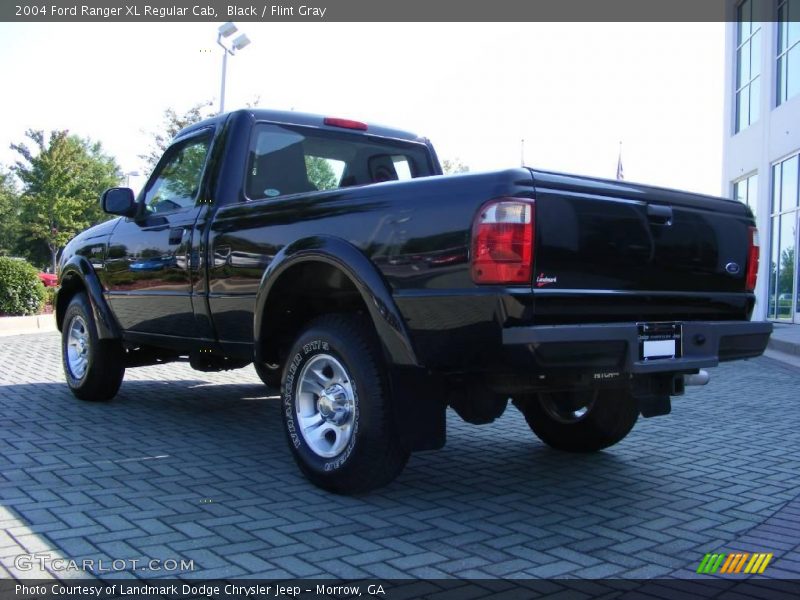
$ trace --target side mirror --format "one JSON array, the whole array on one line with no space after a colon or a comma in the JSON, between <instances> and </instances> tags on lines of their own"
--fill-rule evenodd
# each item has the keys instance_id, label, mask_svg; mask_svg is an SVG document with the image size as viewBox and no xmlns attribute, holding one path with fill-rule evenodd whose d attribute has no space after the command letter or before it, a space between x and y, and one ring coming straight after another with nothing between
<instances>
[{"instance_id":1,"label":"side mirror","mask_svg":"<svg viewBox=\"0 0 800 600\"><path fill-rule=\"evenodd\" d=\"M109 214L131 217L135 215L136 211L136 205L133 191L129 188L119 187L110 188L103 193L101 197L101 202L102 210Z\"/></svg>"}]
</instances>

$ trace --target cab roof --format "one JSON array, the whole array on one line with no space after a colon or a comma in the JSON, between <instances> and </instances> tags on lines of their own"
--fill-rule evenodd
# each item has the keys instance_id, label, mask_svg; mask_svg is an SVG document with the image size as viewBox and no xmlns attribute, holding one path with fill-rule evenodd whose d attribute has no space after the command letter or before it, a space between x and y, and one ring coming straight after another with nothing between
<instances>
[{"instance_id":1,"label":"cab roof","mask_svg":"<svg viewBox=\"0 0 800 600\"><path fill-rule=\"evenodd\" d=\"M333 131L346 131L352 133L359 133L415 142L426 142L427 140L411 132L380 125L361 123L366 129L361 128L357 129L327 124L326 120L330 121L343 120L334 117L300 112L259 109L243 109L212 117L186 127L177 134L176 139L196 130L212 125L216 127L233 115L249 115L254 121L264 121L283 124L313 127Z\"/></svg>"}]
</instances>

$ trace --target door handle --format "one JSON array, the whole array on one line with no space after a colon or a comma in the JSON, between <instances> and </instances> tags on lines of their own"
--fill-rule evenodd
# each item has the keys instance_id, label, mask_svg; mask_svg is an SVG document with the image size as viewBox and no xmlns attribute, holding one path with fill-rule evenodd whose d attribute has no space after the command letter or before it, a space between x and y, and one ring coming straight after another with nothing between
<instances>
[{"instance_id":1,"label":"door handle","mask_svg":"<svg viewBox=\"0 0 800 600\"><path fill-rule=\"evenodd\" d=\"M672 224L673 214L672 207L668 206L648 204L647 207L647 214L650 221L655 224L668 226Z\"/></svg>"},{"instance_id":2,"label":"door handle","mask_svg":"<svg viewBox=\"0 0 800 600\"><path fill-rule=\"evenodd\" d=\"M185 227L176 227L171 229L170 228L168 244L171 245L178 245L182 243L184 235L188 229Z\"/></svg>"}]
</instances>

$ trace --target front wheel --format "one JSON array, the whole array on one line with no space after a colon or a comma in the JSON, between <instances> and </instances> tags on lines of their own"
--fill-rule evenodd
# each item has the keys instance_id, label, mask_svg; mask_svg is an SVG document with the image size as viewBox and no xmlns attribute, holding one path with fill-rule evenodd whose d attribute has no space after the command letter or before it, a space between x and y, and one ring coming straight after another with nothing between
<instances>
[{"instance_id":1,"label":"front wheel","mask_svg":"<svg viewBox=\"0 0 800 600\"><path fill-rule=\"evenodd\" d=\"M555 449L572 452L593 452L612 446L626 437L637 421L639 412L638 402L629 391L617 389L555 392L543 392L515 399L514 404L522 413L533 432L544 442Z\"/></svg>"},{"instance_id":2,"label":"front wheel","mask_svg":"<svg viewBox=\"0 0 800 600\"><path fill-rule=\"evenodd\" d=\"M392 416L388 386L381 368L381 356L375 335L365 320L353 315L326 315L313 321L294 343L284 367L283 378L283 418L291 451L301 470L315 485L332 492L344 494L362 493L389 483L402 471L409 455L401 446Z\"/></svg>"},{"instance_id":3,"label":"front wheel","mask_svg":"<svg viewBox=\"0 0 800 600\"><path fill-rule=\"evenodd\" d=\"M79 292L72 298L65 312L62 328L62 359L65 376L68 385L75 396L83 400L94 401L107 401L115 396L121 384L125 372L124 359L124 351L119 340L103 340L98 337L97 330L89 301L85 293Z\"/></svg>"}]
</instances>

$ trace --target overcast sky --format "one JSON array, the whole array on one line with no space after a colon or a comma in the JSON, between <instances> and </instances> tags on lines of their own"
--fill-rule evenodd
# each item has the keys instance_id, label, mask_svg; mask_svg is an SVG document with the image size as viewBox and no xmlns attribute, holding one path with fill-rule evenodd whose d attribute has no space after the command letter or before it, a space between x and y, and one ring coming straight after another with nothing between
<instances>
[{"instance_id":1,"label":"overcast sky","mask_svg":"<svg viewBox=\"0 0 800 600\"><path fill-rule=\"evenodd\" d=\"M382 123L414 131L431 139L442 158L459 158L474 171L517 166L520 162L520 140L525 138L525 161L528 166L614 178L620 140L626 179L713 194L720 194L724 58L724 23L594 24L243 23L238 26L253 42L228 62L227 109L235 109L260 96L262 107L320 113ZM151 138L146 132L157 128L167 106L182 111L201 100L219 101L221 50L215 45L218 23L58 24L1 24L0 29L0 70L4 82L0 103L0 164L11 165L16 155L7 146L23 139L25 129L63 129L101 141L125 171L140 169Z\"/></svg>"}]
</instances>

